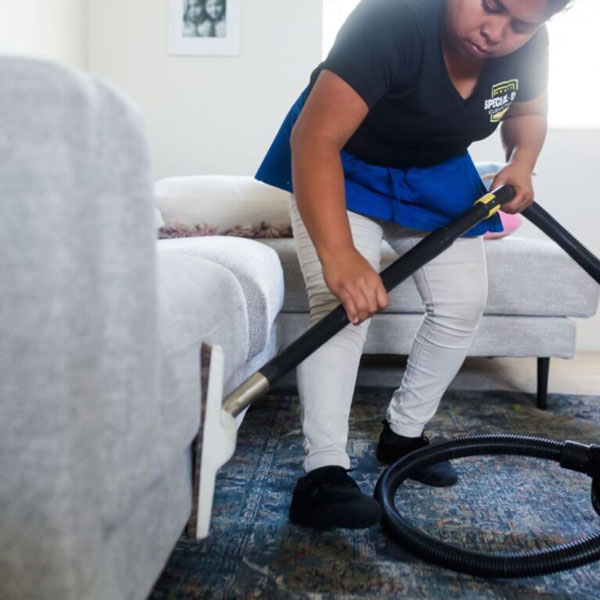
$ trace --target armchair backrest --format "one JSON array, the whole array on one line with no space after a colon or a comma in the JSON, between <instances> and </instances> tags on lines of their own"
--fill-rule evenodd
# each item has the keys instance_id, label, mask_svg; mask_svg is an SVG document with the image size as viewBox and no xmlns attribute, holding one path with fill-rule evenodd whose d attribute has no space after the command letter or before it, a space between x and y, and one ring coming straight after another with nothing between
<instances>
[{"instance_id":1,"label":"armchair backrest","mask_svg":"<svg viewBox=\"0 0 600 600\"><path fill-rule=\"evenodd\" d=\"M121 93L94 77L49 62L21 57L0 56L0 509L0 598L119 598L119 575L107 569L104 547L109 544L111 529L136 503L136 491L157 476L159 449L147 440L157 435L159 410L155 241L151 171L139 110Z\"/></svg>"}]
</instances>

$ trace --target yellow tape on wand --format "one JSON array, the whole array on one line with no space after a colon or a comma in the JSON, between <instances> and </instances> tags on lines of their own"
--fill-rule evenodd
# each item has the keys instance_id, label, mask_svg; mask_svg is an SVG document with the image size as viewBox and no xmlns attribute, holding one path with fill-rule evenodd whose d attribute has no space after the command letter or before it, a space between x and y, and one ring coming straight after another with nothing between
<instances>
[{"instance_id":1,"label":"yellow tape on wand","mask_svg":"<svg viewBox=\"0 0 600 600\"><path fill-rule=\"evenodd\" d=\"M488 204L496 199L496 195L492 193L488 193L476 201L476 203ZM487 219L494 215L501 207L500 203L489 210Z\"/></svg>"}]
</instances>

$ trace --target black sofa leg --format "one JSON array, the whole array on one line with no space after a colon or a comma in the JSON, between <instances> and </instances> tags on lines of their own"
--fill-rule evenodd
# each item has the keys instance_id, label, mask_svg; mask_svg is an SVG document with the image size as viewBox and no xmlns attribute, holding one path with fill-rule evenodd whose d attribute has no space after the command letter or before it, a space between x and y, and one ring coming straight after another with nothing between
<instances>
[{"instance_id":1,"label":"black sofa leg","mask_svg":"<svg viewBox=\"0 0 600 600\"><path fill-rule=\"evenodd\" d=\"M549 372L550 361L550 357L537 357L537 407L543 410L547 410L547 396Z\"/></svg>"}]
</instances>

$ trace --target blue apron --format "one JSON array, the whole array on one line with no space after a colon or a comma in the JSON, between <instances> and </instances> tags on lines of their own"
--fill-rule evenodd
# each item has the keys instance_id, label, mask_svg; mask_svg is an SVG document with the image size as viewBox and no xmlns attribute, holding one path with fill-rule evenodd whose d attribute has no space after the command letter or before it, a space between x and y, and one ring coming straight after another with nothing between
<instances>
[{"instance_id":1,"label":"blue apron","mask_svg":"<svg viewBox=\"0 0 600 600\"><path fill-rule=\"evenodd\" d=\"M447 224L468 210L478 198L486 193L486 189L468 152L433 166L400 169L371 165L342 150L341 157L345 180L346 208L351 211L397 223L406 227L422 231L431 231ZM290 134L309 93L305 89L290 110L254 178L292 193ZM470 236L483 235L486 231L499 232L504 231L499 215L495 214L470 230L466 235Z\"/></svg>"}]
</instances>

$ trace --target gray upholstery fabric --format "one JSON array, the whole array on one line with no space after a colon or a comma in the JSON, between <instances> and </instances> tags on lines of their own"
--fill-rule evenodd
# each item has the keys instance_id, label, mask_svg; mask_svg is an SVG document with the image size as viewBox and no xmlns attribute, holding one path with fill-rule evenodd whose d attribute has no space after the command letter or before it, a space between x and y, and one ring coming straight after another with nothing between
<instances>
[{"instance_id":1,"label":"gray upholstery fabric","mask_svg":"<svg viewBox=\"0 0 600 600\"><path fill-rule=\"evenodd\" d=\"M127 98L96 78L43 61L0 56L0 199L2 206L0 225L0 488L0 599L5 600L134 600L146 597L185 525L191 508L190 444L200 424L200 343L219 344L225 349L225 394L272 357L277 346L277 329L271 326L283 302L283 277L275 252L253 241L232 239L168 244L156 241L151 172L140 114Z\"/></svg>"},{"instance_id":2,"label":"gray upholstery fabric","mask_svg":"<svg viewBox=\"0 0 600 600\"><path fill-rule=\"evenodd\" d=\"M0 544L0 598L108 598L104 591L113 575L108 564L117 560L106 552L106 543L165 469L156 445L148 441L160 438L160 408L157 390L158 338L151 179L147 151L138 111L123 96L97 80L42 61L0 57L0 112L3 116L0 137L0 175L2 214L0 221L0 279L3 283L0 298ZM135 597L129 578L110 582L120 592L110 598ZM140 565L140 557L124 546L117 557L133 570ZM164 556L166 540L146 538L147 543Z\"/></svg>"},{"instance_id":3,"label":"gray upholstery fabric","mask_svg":"<svg viewBox=\"0 0 600 600\"><path fill-rule=\"evenodd\" d=\"M485 315L553 316L590 317L597 310L600 290L595 282L559 247L550 240L537 240L511 236L502 239L485 241L485 245L488 264L489 292ZM285 291L284 312L308 312L307 297L295 250L293 238L259 240L277 251L284 269L285 281ZM421 300L412 279L407 279L389 294L390 304L385 313L419 313L423 310ZM382 242L382 271L398 257L387 243Z\"/></svg>"},{"instance_id":4,"label":"gray upholstery fabric","mask_svg":"<svg viewBox=\"0 0 600 600\"><path fill-rule=\"evenodd\" d=\"M283 303L283 271L276 252L252 240L233 237L212 236L204 237L169 239L159 241L160 252L165 252L204 257L220 264L232 272L238 279L244 292L247 303L247 314L250 341L246 358L250 359L264 348L270 334L271 327Z\"/></svg>"},{"instance_id":5,"label":"gray upholstery fabric","mask_svg":"<svg viewBox=\"0 0 600 600\"><path fill-rule=\"evenodd\" d=\"M553 241L528 239L516 236L510 236L504 239L485 241L489 278L489 296L485 314L504 315L591 317L597 311L600 288L586 272Z\"/></svg>"},{"instance_id":6,"label":"gray upholstery fabric","mask_svg":"<svg viewBox=\"0 0 600 600\"><path fill-rule=\"evenodd\" d=\"M188 452L175 456L173 461L165 464L159 477L139 497L135 510L119 521L101 541L103 561L97 584L84 595L79 595L81 591L74 587L69 588L70 595L64 596L45 595L44 590L31 598L82 598L86 600L142 599L146 598L160 573L187 521L191 506L190 456ZM55 571L68 571L69 565L57 562L54 566ZM24 596L14 596L20 599Z\"/></svg>"}]
</instances>

